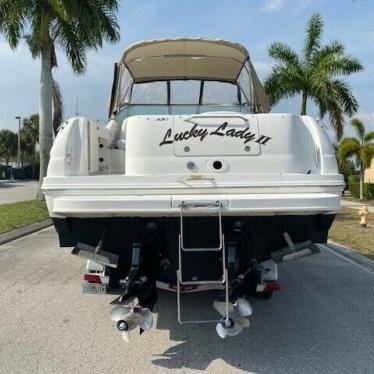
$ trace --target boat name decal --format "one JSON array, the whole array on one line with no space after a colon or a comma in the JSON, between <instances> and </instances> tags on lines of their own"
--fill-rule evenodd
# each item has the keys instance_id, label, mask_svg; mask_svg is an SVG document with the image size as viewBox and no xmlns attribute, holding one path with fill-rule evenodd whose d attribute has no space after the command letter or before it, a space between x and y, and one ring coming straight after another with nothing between
<instances>
[{"instance_id":1,"label":"boat name decal","mask_svg":"<svg viewBox=\"0 0 374 374\"><path fill-rule=\"evenodd\" d=\"M249 131L249 126L242 130L238 130L234 128L226 129L229 122L225 122L213 131L201 128L196 124L189 130L183 132L177 133L173 136L171 127L165 133L163 140L159 144L160 147L164 145L171 144L174 142L177 142L187 140L191 138L199 138L201 142L208 136L220 136L233 137L243 139L245 144L251 141L264 145L272 138L264 135L258 135L253 133Z\"/></svg>"}]
</instances>

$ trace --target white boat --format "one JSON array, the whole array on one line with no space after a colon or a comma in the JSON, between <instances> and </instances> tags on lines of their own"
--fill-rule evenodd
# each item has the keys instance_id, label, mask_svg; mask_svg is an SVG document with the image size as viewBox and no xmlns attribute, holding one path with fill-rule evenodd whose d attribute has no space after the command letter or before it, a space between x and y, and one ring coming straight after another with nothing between
<instances>
[{"instance_id":1,"label":"white boat","mask_svg":"<svg viewBox=\"0 0 374 374\"><path fill-rule=\"evenodd\" d=\"M52 148L47 176L44 180L43 187L49 211L63 247L75 246L74 253L89 259L86 277L86 291L100 292L94 283L104 283L104 289L121 288L123 302L136 295L140 307L151 310L157 298L155 284L178 289L178 318L183 323L179 297L181 291L218 287L226 290L222 303L214 304L224 320L216 326L220 336L232 335L247 324L241 320L235 324L232 314L249 316L249 305L242 297L252 291L268 296L278 287L276 263L318 252L315 243L326 243L329 229L340 206L340 195L345 183L338 171L333 147L321 124L310 117L284 113L269 113L270 105L245 48L241 45L225 41L196 38L178 38L140 42L130 46L116 65L109 107L109 121L106 126L84 117L75 117L62 124ZM116 310L113 318L127 335L128 327L122 323L127 310L125 306L120 319ZM239 305L246 305L246 312L238 313Z\"/></svg>"}]
</instances>

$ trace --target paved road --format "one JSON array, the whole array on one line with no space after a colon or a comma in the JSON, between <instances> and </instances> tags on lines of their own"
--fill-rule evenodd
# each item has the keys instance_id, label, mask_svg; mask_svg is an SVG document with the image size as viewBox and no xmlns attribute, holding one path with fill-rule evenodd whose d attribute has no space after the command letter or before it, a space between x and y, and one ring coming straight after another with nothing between
<instances>
[{"instance_id":1,"label":"paved road","mask_svg":"<svg viewBox=\"0 0 374 374\"><path fill-rule=\"evenodd\" d=\"M68 254L66 250L58 249L55 232L50 228L0 247L0 373L179 373L288 373L374 373L374 272L366 262L356 265L354 257L346 259L325 250L319 255L280 266L280 272L283 289L270 300L253 300L254 311L251 327L239 336L223 340L217 338L213 325L195 326L179 326L176 321L175 294L161 293L156 316L156 329L141 336L132 333L132 345L125 345L108 316L113 295L96 296L80 294L80 281L85 261ZM189 299L187 311L195 317L199 317L200 311ZM201 295L199 300L210 306L210 295Z\"/></svg>"},{"instance_id":2,"label":"paved road","mask_svg":"<svg viewBox=\"0 0 374 374\"><path fill-rule=\"evenodd\" d=\"M38 181L0 181L0 205L2 204L35 199L38 187Z\"/></svg>"}]
</instances>

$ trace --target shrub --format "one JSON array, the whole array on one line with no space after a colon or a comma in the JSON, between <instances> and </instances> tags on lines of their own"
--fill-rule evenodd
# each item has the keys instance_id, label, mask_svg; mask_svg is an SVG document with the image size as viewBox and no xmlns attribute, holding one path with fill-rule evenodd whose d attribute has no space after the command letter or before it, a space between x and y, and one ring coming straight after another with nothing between
<instances>
[{"instance_id":1,"label":"shrub","mask_svg":"<svg viewBox=\"0 0 374 374\"><path fill-rule=\"evenodd\" d=\"M349 190L354 197L359 198L360 198L360 185L359 176L355 175L351 175L348 179L348 186ZM369 200L373 200L374 198L374 184L372 184L364 183L363 190L364 199Z\"/></svg>"}]
</instances>

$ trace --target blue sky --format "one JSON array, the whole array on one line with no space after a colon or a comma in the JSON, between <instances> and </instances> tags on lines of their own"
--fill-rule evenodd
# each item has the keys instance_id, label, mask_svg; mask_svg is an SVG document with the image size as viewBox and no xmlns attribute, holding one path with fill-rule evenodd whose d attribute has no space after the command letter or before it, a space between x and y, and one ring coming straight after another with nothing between
<instances>
[{"instance_id":1,"label":"blue sky","mask_svg":"<svg viewBox=\"0 0 374 374\"><path fill-rule=\"evenodd\" d=\"M365 70L347 79L350 84L360 104L359 116L374 130L374 0L368 0L141 0L121 0L118 18L121 29L121 41L115 45L105 45L101 50L88 52L88 72L82 76L74 75L62 52L58 51L59 67L55 70L54 75L61 87L64 97L65 117L73 116L75 109L76 99L79 99L79 113L94 119L106 120L107 115L106 106L111 86L114 62L119 59L124 48L134 42L147 39L182 36L199 36L225 39L241 43L248 48L253 63L261 79L267 75L273 62L267 55L267 48L273 41L282 41L299 51L303 41L305 24L310 15L317 11L322 14L325 23L324 42L338 39L346 45L348 53L358 57L365 66ZM16 129L17 123L13 116L27 116L38 111L40 61L32 59L26 45L21 44L15 52L11 50L4 39L0 36L0 128ZM272 111L300 112L300 97L279 103ZM309 115L317 115L315 108L310 107Z\"/></svg>"}]
</instances>

